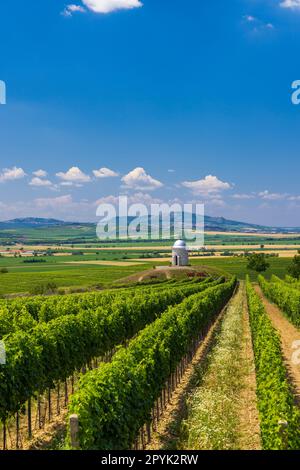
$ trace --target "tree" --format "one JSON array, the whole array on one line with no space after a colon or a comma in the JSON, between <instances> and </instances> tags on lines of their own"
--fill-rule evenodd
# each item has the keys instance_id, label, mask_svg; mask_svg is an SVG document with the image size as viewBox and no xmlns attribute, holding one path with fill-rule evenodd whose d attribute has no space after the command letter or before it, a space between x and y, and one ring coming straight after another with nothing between
<instances>
[{"instance_id":1,"label":"tree","mask_svg":"<svg viewBox=\"0 0 300 470\"><path fill-rule=\"evenodd\" d=\"M264 253L254 253L248 256L248 260L247 269L250 269L255 271L259 273L264 272L268 269L270 265L268 262Z\"/></svg>"},{"instance_id":2,"label":"tree","mask_svg":"<svg viewBox=\"0 0 300 470\"><path fill-rule=\"evenodd\" d=\"M292 262L288 268L288 273L293 277L297 279L300 279L300 249L298 252L299 254L294 257Z\"/></svg>"}]
</instances>

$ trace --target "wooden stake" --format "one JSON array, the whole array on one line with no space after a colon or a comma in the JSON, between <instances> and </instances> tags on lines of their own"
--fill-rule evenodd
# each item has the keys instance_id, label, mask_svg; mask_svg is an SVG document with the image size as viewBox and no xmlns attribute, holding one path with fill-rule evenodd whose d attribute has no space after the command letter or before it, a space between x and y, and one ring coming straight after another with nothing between
<instances>
[{"instance_id":1,"label":"wooden stake","mask_svg":"<svg viewBox=\"0 0 300 470\"><path fill-rule=\"evenodd\" d=\"M71 447L74 449L78 449L80 448L79 437L79 422L78 415L76 414L74 414L70 416L70 427L71 443Z\"/></svg>"}]
</instances>

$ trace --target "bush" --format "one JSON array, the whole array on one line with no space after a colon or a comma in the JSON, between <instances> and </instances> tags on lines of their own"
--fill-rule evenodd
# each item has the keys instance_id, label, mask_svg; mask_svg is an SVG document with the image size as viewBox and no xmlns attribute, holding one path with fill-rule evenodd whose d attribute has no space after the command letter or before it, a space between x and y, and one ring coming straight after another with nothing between
<instances>
[{"instance_id":1,"label":"bush","mask_svg":"<svg viewBox=\"0 0 300 470\"><path fill-rule=\"evenodd\" d=\"M33 287L30 292L34 295L44 295L56 293L58 287L56 283L52 282L48 282L46 283L33 286Z\"/></svg>"},{"instance_id":2,"label":"bush","mask_svg":"<svg viewBox=\"0 0 300 470\"><path fill-rule=\"evenodd\" d=\"M261 253L257 254L258 253L253 253L248 256L248 260L247 269L253 270L259 273L266 271L269 267L271 265L267 262L265 254Z\"/></svg>"},{"instance_id":3,"label":"bush","mask_svg":"<svg viewBox=\"0 0 300 470\"><path fill-rule=\"evenodd\" d=\"M0 273L3 274L7 274L9 272L7 268L1 268Z\"/></svg>"},{"instance_id":4,"label":"bush","mask_svg":"<svg viewBox=\"0 0 300 470\"><path fill-rule=\"evenodd\" d=\"M288 271L289 275L296 279L300 279L300 255L296 255L293 260L290 266L288 267Z\"/></svg>"}]
</instances>

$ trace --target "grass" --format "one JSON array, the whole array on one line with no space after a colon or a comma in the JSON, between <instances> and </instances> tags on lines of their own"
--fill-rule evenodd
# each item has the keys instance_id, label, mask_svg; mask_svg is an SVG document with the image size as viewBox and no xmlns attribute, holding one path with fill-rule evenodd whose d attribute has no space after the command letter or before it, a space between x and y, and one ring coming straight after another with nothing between
<instances>
[{"instance_id":1,"label":"grass","mask_svg":"<svg viewBox=\"0 0 300 470\"><path fill-rule=\"evenodd\" d=\"M0 268L7 268L9 272L0 274L0 295L16 293L21 293L31 291L33 287L42 283L55 282L58 287L91 287L95 285L106 285L111 282L153 267L153 263L150 259L144 262L142 260L140 266L127 267L87 265L70 265L64 264L74 261L89 261L96 260L127 261L123 257L128 255L128 259L137 257L136 252L130 253L125 250L121 250L116 252L106 251L98 255L97 254L51 257L44 257L46 263L36 263L30 264L24 263L22 258L8 258L4 257L0 258ZM235 257L219 258L211 257L213 258L197 259L190 258L192 265L204 265L210 268L216 268L225 274L230 274L235 275L243 281L248 273L252 281L257 280L257 273L247 270L247 260L242 258ZM283 279L287 273L287 268L291 261L291 258L270 258L270 267L266 273L266 277L269 278L274 274ZM156 262L155 264L159 265L164 263Z\"/></svg>"},{"instance_id":2,"label":"grass","mask_svg":"<svg viewBox=\"0 0 300 470\"><path fill-rule=\"evenodd\" d=\"M247 263L248 263L246 259L234 257L222 258L218 259L213 257L211 259L195 260L191 259L191 264L196 265L202 264L210 267L214 267L236 276L239 280L245 280L248 273L252 281L256 281L258 276L257 273L247 269ZM292 258L269 258L268 261L270 264L270 268L264 274L265 277L269 279L273 274L283 279L287 273L287 268L291 262Z\"/></svg>"},{"instance_id":3,"label":"grass","mask_svg":"<svg viewBox=\"0 0 300 470\"><path fill-rule=\"evenodd\" d=\"M98 285L106 285L116 280L136 273L145 270L149 266L141 264L141 266L124 267L104 266L84 266L75 268L67 266L61 267L57 266L52 269L46 268L48 270L42 271L43 267L33 267L30 272L19 269L17 271L4 274L0 274L0 295L16 293L25 293L30 291L36 286L50 282L54 282L59 287L90 287Z\"/></svg>"},{"instance_id":4,"label":"grass","mask_svg":"<svg viewBox=\"0 0 300 470\"><path fill-rule=\"evenodd\" d=\"M240 394L243 386L244 364L240 361L243 335L243 304L244 290L240 289L237 295L231 302L223 320L215 346L208 357L208 367L204 365L205 370L200 366L197 372L199 384L190 398L188 404L188 414L187 419L183 421L179 448L187 450L232 450L239 448L239 404Z\"/></svg>"}]
</instances>

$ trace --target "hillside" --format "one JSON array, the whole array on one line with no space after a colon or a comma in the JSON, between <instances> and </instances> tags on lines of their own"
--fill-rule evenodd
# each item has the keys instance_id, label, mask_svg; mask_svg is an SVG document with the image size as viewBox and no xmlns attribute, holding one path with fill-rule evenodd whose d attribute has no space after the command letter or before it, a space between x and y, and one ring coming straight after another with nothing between
<instances>
[{"instance_id":1,"label":"hillside","mask_svg":"<svg viewBox=\"0 0 300 470\"><path fill-rule=\"evenodd\" d=\"M292 232L300 233L300 227L272 227L231 220L221 217L217 217L205 216L205 231L227 232L272 233L294 233ZM31 218L21 218L0 222L0 230L6 230L39 229L64 228L76 230L94 230L95 224L93 223L68 222L55 219L39 218Z\"/></svg>"}]
</instances>

